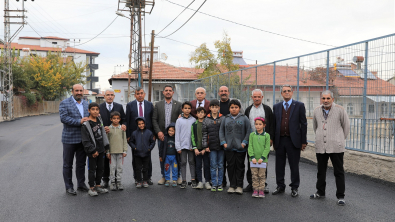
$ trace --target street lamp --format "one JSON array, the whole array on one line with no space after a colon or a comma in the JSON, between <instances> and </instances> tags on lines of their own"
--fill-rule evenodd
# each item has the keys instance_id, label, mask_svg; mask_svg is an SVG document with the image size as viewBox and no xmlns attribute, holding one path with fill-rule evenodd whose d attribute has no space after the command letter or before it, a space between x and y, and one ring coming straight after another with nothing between
<instances>
[{"instance_id":1,"label":"street lamp","mask_svg":"<svg viewBox=\"0 0 395 222\"><path fill-rule=\"evenodd\" d=\"M118 11L114 12L117 14L115 15L119 15L118 16L127 18L131 20L132 19L128 17L122 13Z\"/></svg>"}]
</instances>

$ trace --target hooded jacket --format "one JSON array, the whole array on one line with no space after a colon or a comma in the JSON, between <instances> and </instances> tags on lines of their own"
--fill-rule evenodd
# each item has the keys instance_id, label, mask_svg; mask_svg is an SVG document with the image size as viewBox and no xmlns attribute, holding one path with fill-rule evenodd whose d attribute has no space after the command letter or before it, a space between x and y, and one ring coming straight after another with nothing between
<instances>
[{"instance_id":1,"label":"hooded jacket","mask_svg":"<svg viewBox=\"0 0 395 222\"><path fill-rule=\"evenodd\" d=\"M81 134L82 142L84 147L85 153L89 154L93 154L97 151L97 147L95 138L90 124L89 121L85 121L82 126L81 129ZM103 136L103 144L105 151L106 152L109 148L109 142L106 134L107 133L103 133L102 138ZM98 115L97 120L101 126L101 132L105 132L104 125L103 127L103 122L100 116L99 117Z\"/></svg>"},{"instance_id":2,"label":"hooded jacket","mask_svg":"<svg viewBox=\"0 0 395 222\"><path fill-rule=\"evenodd\" d=\"M168 131L170 127L174 127L175 129L175 123L173 122L171 123L170 123L168 127L167 127L165 132L164 141L160 143L159 150L159 157L161 157L163 161L165 161L167 154L167 145L168 139L170 136L168 135ZM179 161L179 156L177 152L176 156L178 163ZM175 135L174 136L175 138Z\"/></svg>"},{"instance_id":3,"label":"hooded jacket","mask_svg":"<svg viewBox=\"0 0 395 222\"><path fill-rule=\"evenodd\" d=\"M134 149L134 155L141 157L145 157L150 155L150 153L155 146L155 141L153 138L153 134L150 130L145 128L142 130L138 128L138 129L133 132L132 133L130 141L130 144L129 144L132 149ZM143 120L145 124L145 118L143 117L137 117L136 120L136 125L138 120Z\"/></svg>"},{"instance_id":4,"label":"hooded jacket","mask_svg":"<svg viewBox=\"0 0 395 222\"><path fill-rule=\"evenodd\" d=\"M221 123L224 119L225 117L221 114L219 113L216 119L213 118L211 112L210 115L209 113L205 119L204 119L202 127L202 147L204 148L208 148L211 150L222 150L223 148L220 143L219 132Z\"/></svg>"},{"instance_id":5,"label":"hooded jacket","mask_svg":"<svg viewBox=\"0 0 395 222\"><path fill-rule=\"evenodd\" d=\"M221 124L220 129L220 137L221 145L227 144L227 148L224 150L230 150L240 152L246 152L248 147L243 148L241 143L248 144L251 128L249 119L243 114L239 113L236 118L233 118L231 114L227 115Z\"/></svg>"},{"instance_id":6,"label":"hooded jacket","mask_svg":"<svg viewBox=\"0 0 395 222\"><path fill-rule=\"evenodd\" d=\"M176 129L175 140L176 150L179 151L183 149L192 149L191 138L191 128L192 124L197 120L191 115L190 114L188 118L185 118L183 114L182 117L177 120L176 122L175 129Z\"/></svg>"}]
</instances>

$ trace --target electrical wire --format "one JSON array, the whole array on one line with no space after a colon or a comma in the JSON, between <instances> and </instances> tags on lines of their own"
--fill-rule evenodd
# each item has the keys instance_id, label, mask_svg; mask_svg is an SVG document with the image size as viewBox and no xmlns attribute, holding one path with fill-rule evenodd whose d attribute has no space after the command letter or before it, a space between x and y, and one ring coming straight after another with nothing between
<instances>
[{"instance_id":1,"label":"electrical wire","mask_svg":"<svg viewBox=\"0 0 395 222\"><path fill-rule=\"evenodd\" d=\"M176 30L170 34L164 37L164 38L168 37L172 35L182 28L185 24L189 22L200 9L206 2L208 0L205 0L200 6L197 10L193 10L195 11L191 17L182 25Z\"/></svg>"},{"instance_id":2,"label":"electrical wire","mask_svg":"<svg viewBox=\"0 0 395 222\"><path fill-rule=\"evenodd\" d=\"M87 43L93 40L100 35L110 27L115 21L119 16L117 15L111 23L104 29L98 34L96 36L85 42L77 45L75 46L79 46Z\"/></svg>"},{"instance_id":3,"label":"electrical wire","mask_svg":"<svg viewBox=\"0 0 395 222\"><path fill-rule=\"evenodd\" d=\"M170 25L182 14L185 10L189 8L189 6L195 2L195 0L194 0L186 7L185 7L183 11L180 12L182 13L180 13L167 25L160 31L156 34L158 35Z\"/></svg>"},{"instance_id":4,"label":"electrical wire","mask_svg":"<svg viewBox=\"0 0 395 222\"><path fill-rule=\"evenodd\" d=\"M294 37L278 33L273 32L271 31L265 30L247 25L232 21L227 19L221 18L217 16L211 15L203 12L199 12L199 13L221 20L235 24L249 28L260 31L279 36L292 39L295 40L311 43L321 45L333 47L337 47L332 45L316 42L312 41ZM168 0L164 0L170 3L181 7L186 8L186 6L181 5L177 3L172 2ZM199 11L199 9L197 10L193 10L195 9L187 8L190 10L197 12Z\"/></svg>"}]
</instances>

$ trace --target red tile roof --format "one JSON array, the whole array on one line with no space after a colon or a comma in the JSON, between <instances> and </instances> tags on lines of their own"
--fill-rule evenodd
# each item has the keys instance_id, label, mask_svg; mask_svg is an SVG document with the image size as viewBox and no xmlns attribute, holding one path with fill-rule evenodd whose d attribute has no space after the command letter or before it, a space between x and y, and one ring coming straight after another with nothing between
<instances>
[{"instance_id":1,"label":"red tile roof","mask_svg":"<svg viewBox=\"0 0 395 222\"><path fill-rule=\"evenodd\" d=\"M38 40L42 38L38 37L19 37L19 39L38 39Z\"/></svg>"},{"instance_id":2,"label":"red tile roof","mask_svg":"<svg viewBox=\"0 0 395 222\"><path fill-rule=\"evenodd\" d=\"M21 50L24 48L29 48L31 52L32 51L60 51L63 49L56 47L42 47L38 45L30 45L14 43L11 43L11 47L17 49ZM99 55L100 53L85 50L69 47L67 47L64 52L71 53L90 54ZM0 45L0 48L4 48L4 45Z\"/></svg>"},{"instance_id":3,"label":"red tile roof","mask_svg":"<svg viewBox=\"0 0 395 222\"><path fill-rule=\"evenodd\" d=\"M85 95L89 95L89 90L85 89L84 88L84 93L83 94ZM92 90L92 95L96 95L97 93L93 91Z\"/></svg>"},{"instance_id":4,"label":"red tile roof","mask_svg":"<svg viewBox=\"0 0 395 222\"><path fill-rule=\"evenodd\" d=\"M178 67L162 62L158 61L153 63L152 79L155 80L195 80L197 79L199 74L203 73L204 69L199 69L183 67ZM127 79L128 77L128 73L127 71L120 74L114 75L109 79L110 84L112 84L112 80L115 79ZM148 74L149 68L145 67L143 69L143 79L147 79L149 78ZM138 75L136 75L131 74L131 79L136 79Z\"/></svg>"},{"instance_id":5,"label":"red tile roof","mask_svg":"<svg viewBox=\"0 0 395 222\"><path fill-rule=\"evenodd\" d=\"M67 39L54 36L48 36L46 37L40 37L43 39L48 39L63 40L68 41L71 39Z\"/></svg>"}]
</instances>

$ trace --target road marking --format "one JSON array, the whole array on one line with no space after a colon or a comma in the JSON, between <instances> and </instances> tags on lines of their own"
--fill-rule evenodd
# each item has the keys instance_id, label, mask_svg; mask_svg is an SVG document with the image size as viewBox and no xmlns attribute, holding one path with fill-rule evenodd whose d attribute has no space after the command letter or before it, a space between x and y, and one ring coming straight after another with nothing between
<instances>
[{"instance_id":1,"label":"road marking","mask_svg":"<svg viewBox=\"0 0 395 222\"><path fill-rule=\"evenodd\" d=\"M2 157L0 158L0 162L1 162L9 156L13 154L18 150L20 149L29 142L38 136L43 134L44 133L60 126L64 124L61 123L59 124L54 126L46 130L41 132L41 133L35 135L30 138L23 143L21 145L14 148Z\"/></svg>"}]
</instances>

